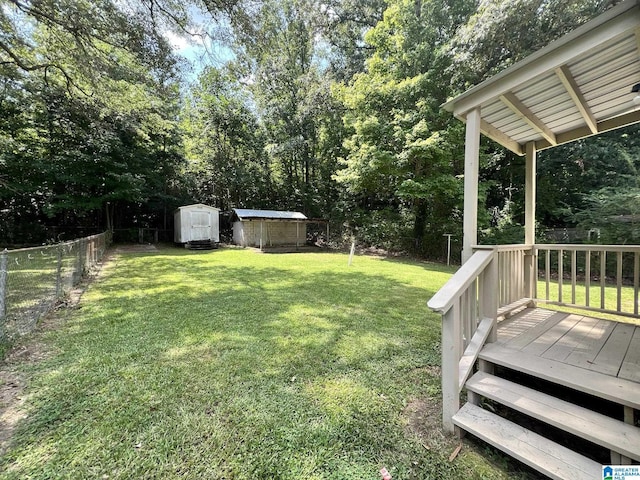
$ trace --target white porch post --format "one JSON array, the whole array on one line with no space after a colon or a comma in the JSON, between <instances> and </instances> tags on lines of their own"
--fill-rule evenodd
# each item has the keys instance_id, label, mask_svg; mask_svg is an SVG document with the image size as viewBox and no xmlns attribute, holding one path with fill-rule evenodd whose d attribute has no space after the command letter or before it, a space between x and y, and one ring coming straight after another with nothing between
<instances>
[{"instance_id":1,"label":"white porch post","mask_svg":"<svg viewBox=\"0 0 640 480\"><path fill-rule=\"evenodd\" d=\"M478 192L479 154L480 140L480 108L478 107L468 113L466 119L465 156L464 185L464 208L463 231L463 240L462 263L464 263L472 256L472 247L477 244L477 226Z\"/></svg>"},{"instance_id":2,"label":"white porch post","mask_svg":"<svg viewBox=\"0 0 640 480\"><path fill-rule=\"evenodd\" d=\"M525 244L533 246L531 250L524 258L525 263L524 267L525 279L525 296L529 298L534 298L536 294L536 284L535 271L536 253L534 247L536 234L535 229L536 189L536 170L537 156L536 147L534 142L529 142L526 146L525 188Z\"/></svg>"},{"instance_id":3,"label":"white porch post","mask_svg":"<svg viewBox=\"0 0 640 480\"><path fill-rule=\"evenodd\" d=\"M530 245L535 243L535 220L536 198L536 148L534 142L529 142L526 146L526 161L525 184L525 244Z\"/></svg>"}]
</instances>

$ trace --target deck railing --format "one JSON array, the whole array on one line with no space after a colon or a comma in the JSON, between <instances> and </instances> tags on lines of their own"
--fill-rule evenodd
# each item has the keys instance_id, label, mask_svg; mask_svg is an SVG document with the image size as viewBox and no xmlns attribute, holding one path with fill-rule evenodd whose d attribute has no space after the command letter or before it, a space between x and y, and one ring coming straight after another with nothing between
<instances>
[{"instance_id":1,"label":"deck railing","mask_svg":"<svg viewBox=\"0 0 640 480\"><path fill-rule=\"evenodd\" d=\"M494 249L483 249L477 251L427 303L430 308L442 314L442 365L443 425L446 430L453 432L454 428L452 417L460 408L459 394L471 371L480 350L487 340L495 341L495 328L498 300L496 285L498 281L499 258Z\"/></svg>"},{"instance_id":2,"label":"deck railing","mask_svg":"<svg viewBox=\"0 0 640 480\"><path fill-rule=\"evenodd\" d=\"M495 341L497 320L536 301L639 318L640 246L567 245L563 244L537 244L528 245L477 246L473 255L427 303L430 308L442 314L442 369L443 425L446 430L454 431L452 417L460 408L460 393L473 368L479 352L486 342Z\"/></svg>"},{"instance_id":3,"label":"deck railing","mask_svg":"<svg viewBox=\"0 0 640 480\"><path fill-rule=\"evenodd\" d=\"M536 301L625 316L639 317L640 246L541 244L536 244L535 249L538 260L536 266L537 290L534 294Z\"/></svg>"},{"instance_id":4,"label":"deck railing","mask_svg":"<svg viewBox=\"0 0 640 480\"><path fill-rule=\"evenodd\" d=\"M498 264L498 280L496 284L498 292L498 307L504 307L525 298L533 298L535 290L533 278L535 269L535 251L532 245L518 244L514 245L478 246L474 248L475 251L486 250L490 250L496 253Z\"/></svg>"}]
</instances>

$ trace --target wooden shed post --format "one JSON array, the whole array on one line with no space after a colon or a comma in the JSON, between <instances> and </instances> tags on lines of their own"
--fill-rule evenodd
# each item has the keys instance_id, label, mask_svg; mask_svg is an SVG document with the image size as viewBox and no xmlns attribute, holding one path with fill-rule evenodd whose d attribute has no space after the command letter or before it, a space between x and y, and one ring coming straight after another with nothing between
<instances>
[{"instance_id":1,"label":"wooden shed post","mask_svg":"<svg viewBox=\"0 0 640 480\"><path fill-rule=\"evenodd\" d=\"M298 221L296 221L296 250L299 246L299 228L300 222Z\"/></svg>"},{"instance_id":2,"label":"wooden shed post","mask_svg":"<svg viewBox=\"0 0 640 480\"><path fill-rule=\"evenodd\" d=\"M479 155L481 112L479 106L467 113L466 120L465 155L464 184L464 208L463 231L463 240L462 263L466 262L472 255L472 247L477 244L477 222L478 200Z\"/></svg>"},{"instance_id":3,"label":"wooden shed post","mask_svg":"<svg viewBox=\"0 0 640 480\"><path fill-rule=\"evenodd\" d=\"M263 226L264 222L262 220L260 223L260 250L264 249L263 248Z\"/></svg>"}]
</instances>

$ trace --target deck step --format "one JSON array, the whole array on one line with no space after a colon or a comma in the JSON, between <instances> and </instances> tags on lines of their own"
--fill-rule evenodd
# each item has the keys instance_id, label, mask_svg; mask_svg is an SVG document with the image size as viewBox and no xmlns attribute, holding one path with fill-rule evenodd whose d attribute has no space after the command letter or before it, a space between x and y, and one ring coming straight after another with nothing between
<instances>
[{"instance_id":1,"label":"deck step","mask_svg":"<svg viewBox=\"0 0 640 480\"><path fill-rule=\"evenodd\" d=\"M634 459L640 460L640 429L634 426L559 399L507 380L482 372L478 372L466 382L466 388L482 396L496 401L504 405L582 438Z\"/></svg>"},{"instance_id":2,"label":"deck step","mask_svg":"<svg viewBox=\"0 0 640 480\"><path fill-rule=\"evenodd\" d=\"M553 479L562 480L593 480L602 476L602 469L600 464L503 418L472 404L466 403L453 417L454 424Z\"/></svg>"},{"instance_id":3,"label":"deck step","mask_svg":"<svg viewBox=\"0 0 640 480\"><path fill-rule=\"evenodd\" d=\"M497 312L497 319L502 320L510 317L526 308L533 306L535 304L531 298L523 298L504 306L499 308Z\"/></svg>"},{"instance_id":4,"label":"deck step","mask_svg":"<svg viewBox=\"0 0 640 480\"><path fill-rule=\"evenodd\" d=\"M623 405L636 409L640 409L640 390L637 383L560 362L539 357L493 343L485 346L479 354L480 359L555 383Z\"/></svg>"}]
</instances>

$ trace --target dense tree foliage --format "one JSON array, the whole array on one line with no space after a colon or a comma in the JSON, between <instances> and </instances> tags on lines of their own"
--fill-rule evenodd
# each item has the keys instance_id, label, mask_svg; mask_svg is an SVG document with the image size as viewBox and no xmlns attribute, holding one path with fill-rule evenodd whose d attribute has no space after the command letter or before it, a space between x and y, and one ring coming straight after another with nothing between
<instances>
[{"instance_id":1,"label":"dense tree foliage","mask_svg":"<svg viewBox=\"0 0 640 480\"><path fill-rule=\"evenodd\" d=\"M201 75L198 82L187 97L183 111L182 128L184 134L186 162L183 173L189 195L205 203L215 205L224 210L240 205L252 205L256 207L269 207L274 200L268 157L265 151L265 138L250 107L248 98L242 94L242 87L228 73L209 67Z\"/></svg>"},{"instance_id":2,"label":"dense tree foliage","mask_svg":"<svg viewBox=\"0 0 640 480\"><path fill-rule=\"evenodd\" d=\"M444 101L487 78L612 6L617 0L568 1L548 0L267 0L258 3L247 0L131 0L0 0L0 240L4 243L40 242L53 238L45 227L53 225L72 236L77 226L92 229L143 226L169 229L172 209L184 202L203 202L228 210L234 207L293 209L332 220L334 234L370 245L435 257L444 253L444 233L454 233L454 245L461 240L461 223L464 126L439 107ZM600 233L600 241L637 243L640 153L635 126L545 151L539 155L538 220L542 227L577 227ZM481 207L479 223L485 242L522 240L524 160L483 139L481 158ZM203 67L197 78L188 78L186 61L175 54L168 37L189 37L199 42L207 36L231 52L228 62Z\"/></svg>"},{"instance_id":3,"label":"dense tree foliage","mask_svg":"<svg viewBox=\"0 0 640 480\"><path fill-rule=\"evenodd\" d=\"M116 224L134 224L163 211L181 154L176 120L179 111L176 61L168 44L154 27L153 22L132 11L121 11L111 2L56 1L24 2L6 0L1 2L0 77L3 93L0 103L0 146L3 187L0 194L2 233L5 242L42 241L46 223L65 227L71 232L78 226L111 228Z\"/></svg>"}]
</instances>

